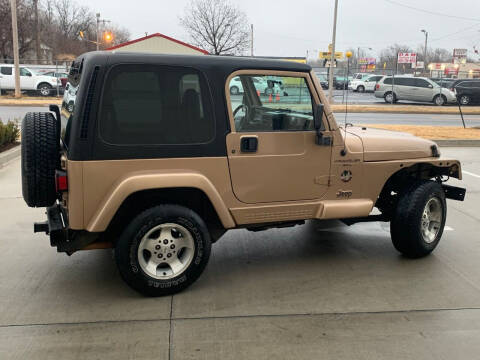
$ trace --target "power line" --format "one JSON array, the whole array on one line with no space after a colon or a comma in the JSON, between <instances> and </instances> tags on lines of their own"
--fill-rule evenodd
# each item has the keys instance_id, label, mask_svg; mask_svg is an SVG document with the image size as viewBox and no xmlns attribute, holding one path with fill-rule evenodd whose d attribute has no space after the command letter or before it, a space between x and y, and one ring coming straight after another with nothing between
<instances>
[{"instance_id":1,"label":"power line","mask_svg":"<svg viewBox=\"0 0 480 360\"><path fill-rule=\"evenodd\" d=\"M469 26L467 27L459 30L453 33L451 33L447 35L442 36L431 40L432 41L436 41L441 40L448 37L458 34L475 27L479 26L480 24L475 24L471 26Z\"/></svg>"},{"instance_id":2,"label":"power line","mask_svg":"<svg viewBox=\"0 0 480 360\"><path fill-rule=\"evenodd\" d=\"M465 17L446 14L432 11L424 9L418 8L408 5L403 4L396 1L390 0L385 0L386 2L399 6L411 9L417 11L430 14L433 15L451 18L459 19L464 20L475 21L480 22L480 19L470 18Z\"/></svg>"}]
</instances>

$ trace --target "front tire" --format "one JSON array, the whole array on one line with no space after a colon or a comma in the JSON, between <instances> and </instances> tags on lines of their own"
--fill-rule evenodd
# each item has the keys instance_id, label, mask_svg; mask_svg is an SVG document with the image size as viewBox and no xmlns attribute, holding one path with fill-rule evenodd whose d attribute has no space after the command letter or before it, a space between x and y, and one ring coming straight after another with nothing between
<instances>
[{"instance_id":1,"label":"front tire","mask_svg":"<svg viewBox=\"0 0 480 360\"><path fill-rule=\"evenodd\" d=\"M230 94L233 95L238 95L239 93L239 88L237 86L234 86L230 87Z\"/></svg>"},{"instance_id":2,"label":"front tire","mask_svg":"<svg viewBox=\"0 0 480 360\"><path fill-rule=\"evenodd\" d=\"M433 101L435 105L440 106L442 106L446 104L447 100L444 95L436 95Z\"/></svg>"},{"instance_id":3,"label":"front tire","mask_svg":"<svg viewBox=\"0 0 480 360\"><path fill-rule=\"evenodd\" d=\"M466 95L462 95L459 100L461 105L469 105L471 101L470 97Z\"/></svg>"},{"instance_id":4,"label":"front tire","mask_svg":"<svg viewBox=\"0 0 480 360\"><path fill-rule=\"evenodd\" d=\"M194 282L202 273L208 262L211 250L211 240L209 232L205 223L195 212L182 206L174 205L160 205L147 210L138 215L126 228L116 244L115 253L116 260L121 276L130 287L147 296L161 296L174 294L184 289Z\"/></svg>"},{"instance_id":5,"label":"front tire","mask_svg":"<svg viewBox=\"0 0 480 360\"><path fill-rule=\"evenodd\" d=\"M445 224L446 216L446 206L445 195L441 185L436 182L423 180L415 183L401 195L390 226L391 237L394 247L405 256L409 258L418 258L423 257L431 253L437 246L441 238Z\"/></svg>"}]
</instances>

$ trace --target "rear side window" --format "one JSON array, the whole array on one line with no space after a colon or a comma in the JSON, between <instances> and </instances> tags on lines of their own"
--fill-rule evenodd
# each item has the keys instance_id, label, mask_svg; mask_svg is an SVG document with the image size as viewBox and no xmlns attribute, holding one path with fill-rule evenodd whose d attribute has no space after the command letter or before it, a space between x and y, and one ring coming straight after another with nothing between
<instances>
[{"instance_id":1,"label":"rear side window","mask_svg":"<svg viewBox=\"0 0 480 360\"><path fill-rule=\"evenodd\" d=\"M391 77L389 78L385 78L383 82L383 83L388 85L392 85L392 79Z\"/></svg>"},{"instance_id":2,"label":"rear side window","mask_svg":"<svg viewBox=\"0 0 480 360\"><path fill-rule=\"evenodd\" d=\"M4 75L12 75L12 67L1 67L0 70L1 74Z\"/></svg>"},{"instance_id":3,"label":"rear side window","mask_svg":"<svg viewBox=\"0 0 480 360\"><path fill-rule=\"evenodd\" d=\"M214 138L215 126L210 104L207 97L208 89L202 75L194 69L179 67L172 67L153 65L118 65L113 68L108 75L105 83L101 108L100 123L100 135L104 141L111 144L126 145L196 144L209 142Z\"/></svg>"},{"instance_id":4,"label":"rear side window","mask_svg":"<svg viewBox=\"0 0 480 360\"><path fill-rule=\"evenodd\" d=\"M423 79L415 79L416 85L418 87L427 88L431 86L431 84L427 81Z\"/></svg>"}]
</instances>

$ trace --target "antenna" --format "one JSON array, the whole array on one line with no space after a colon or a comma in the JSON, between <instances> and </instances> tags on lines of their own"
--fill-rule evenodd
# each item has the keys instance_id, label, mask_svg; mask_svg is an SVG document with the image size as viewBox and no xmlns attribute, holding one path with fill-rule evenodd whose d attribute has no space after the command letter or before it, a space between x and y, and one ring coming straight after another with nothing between
<instances>
[{"instance_id":1,"label":"antenna","mask_svg":"<svg viewBox=\"0 0 480 360\"><path fill-rule=\"evenodd\" d=\"M345 90L345 81L347 84L347 89L345 97L345 108L344 127L344 131L345 133L343 141L344 143L343 149L340 151L341 156L345 156L347 152L346 151L346 147L347 127L348 105L348 79L350 67L350 59L352 56L352 52L347 50L346 54L347 60L347 71L346 78L344 82L344 92Z\"/></svg>"}]
</instances>

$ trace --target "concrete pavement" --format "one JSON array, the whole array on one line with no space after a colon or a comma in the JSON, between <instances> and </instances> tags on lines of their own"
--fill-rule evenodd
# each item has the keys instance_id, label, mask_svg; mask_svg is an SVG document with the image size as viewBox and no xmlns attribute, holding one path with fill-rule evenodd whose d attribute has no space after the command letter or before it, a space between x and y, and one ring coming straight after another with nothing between
<instances>
[{"instance_id":1,"label":"concrete pavement","mask_svg":"<svg viewBox=\"0 0 480 360\"><path fill-rule=\"evenodd\" d=\"M29 209L21 198L19 158L0 170L0 223L3 231L0 243L0 359L127 359L273 359L389 359L475 359L480 352L480 243L478 235L480 221L480 148L462 149L442 149L442 154L460 158L465 171L463 185L468 188L465 203L449 201L447 229L439 246L431 256L417 260L408 260L398 255L391 244L387 223L365 223L348 227L336 221L309 222L303 226L254 233L243 230L230 231L214 246L210 263L202 277L191 287L176 296L152 299L142 297L127 287L120 278L110 250L79 252L70 257L55 252L45 235L32 233L32 222L43 220L43 209Z\"/></svg>"}]
</instances>

